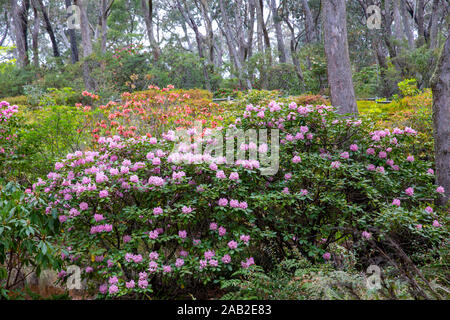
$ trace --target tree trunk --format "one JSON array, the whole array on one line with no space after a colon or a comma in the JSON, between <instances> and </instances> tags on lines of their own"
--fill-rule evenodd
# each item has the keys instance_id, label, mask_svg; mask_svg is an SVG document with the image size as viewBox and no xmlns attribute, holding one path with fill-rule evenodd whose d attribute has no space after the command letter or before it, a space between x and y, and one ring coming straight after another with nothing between
<instances>
[{"instance_id":1,"label":"tree trunk","mask_svg":"<svg viewBox=\"0 0 450 320\"><path fill-rule=\"evenodd\" d=\"M85 84L86 89L90 91L95 91L95 83L91 77L90 72L90 67L86 59L93 53L91 33L90 33L88 16L87 15L87 0L74 0L75 5L79 6L80 10L80 23L82 40L83 52L83 57L85 61L83 63L83 76Z\"/></svg>"},{"instance_id":2,"label":"tree trunk","mask_svg":"<svg viewBox=\"0 0 450 320\"><path fill-rule=\"evenodd\" d=\"M310 8L308 4L307 0L303 0L301 1L302 3L303 11L305 15L305 29L306 35L305 33L306 41L307 43L311 43L317 40L316 35L316 33L313 19Z\"/></svg>"},{"instance_id":3,"label":"tree trunk","mask_svg":"<svg viewBox=\"0 0 450 320\"><path fill-rule=\"evenodd\" d=\"M71 60L72 64L74 64L79 61L79 55L76 36L75 29L68 29L69 38L71 51ZM72 5L71 0L65 0L66 9L70 7Z\"/></svg>"},{"instance_id":4,"label":"tree trunk","mask_svg":"<svg viewBox=\"0 0 450 320\"><path fill-rule=\"evenodd\" d=\"M28 49L27 36L27 19L26 19L28 8L25 1L21 7L19 7L16 0L10 0L11 10L11 14L13 30L15 42L17 53L17 63L19 67L23 68L29 65Z\"/></svg>"},{"instance_id":5,"label":"tree trunk","mask_svg":"<svg viewBox=\"0 0 450 320\"><path fill-rule=\"evenodd\" d=\"M424 24L424 0L418 0L417 3L417 13L416 13L418 29L418 47L422 46L425 42L426 38Z\"/></svg>"},{"instance_id":6,"label":"tree trunk","mask_svg":"<svg viewBox=\"0 0 450 320\"><path fill-rule=\"evenodd\" d=\"M279 57L279 62L281 63L285 63L287 62L286 55L286 50L285 48L283 35L281 25L281 19L279 16L277 7L276 2L276 0L269 0L268 2L270 6L272 13L272 17L275 28L275 32L277 41L277 46Z\"/></svg>"},{"instance_id":7,"label":"tree trunk","mask_svg":"<svg viewBox=\"0 0 450 320\"><path fill-rule=\"evenodd\" d=\"M232 35L231 28L225 6L223 0L219 0L220 10L224 24L223 23L224 32L230 52L230 55L232 58L239 75L240 80L244 80L246 83L248 89L253 88L251 83L244 68L243 64L239 58L233 39L234 39Z\"/></svg>"},{"instance_id":8,"label":"tree trunk","mask_svg":"<svg viewBox=\"0 0 450 320\"><path fill-rule=\"evenodd\" d=\"M198 50L198 54L201 60L203 72L203 74L205 81L206 89L211 91L211 85L209 76L207 66L205 62L205 57L203 49L203 37L200 32L195 20L191 15L187 6L185 0L183 0L183 5L177 0L177 5L180 12L188 24L193 30L195 34L196 38L197 46Z\"/></svg>"},{"instance_id":9,"label":"tree trunk","mask_svg":"<svg viewBox=\"0 0 450 320\"><path fill-rule=\"evenodd\" d=\"M432 11L432 13L430 19L430 47L431 49L435 49L437 47L438 27L439 20L440 14L439 0L433 0Z\"/></svg>"},{"instance_id":10,"label":"tree trunk","mask_svg":"<svg viewBox=\"0 0 450 320\"><path fill-rule=\"evenodd\" d=\"M141 0L141 5L143 12L147 33L149 39L150 45L153 51L154 61L158 61L161 54L161 52L158 44L155 37L153 29L153 2L152 0L148 0L148 6L146 0Z\"/></svg>"},{"instance_id":11,"label":"tree trunk","mask_svg":"<svg viewBox=\"0 0 450 320\"><path fill-rule=\"evenodd\" d=\"M402 21L400 11L400 0L393 0L393 10L394 30L394 36L397 41L403 41Z\"/></svg>"},{"instance_id":12,"label":"tree trunk","mask_svg":"<svg viewBox=\"0 0 450 320\"><path fill-rule=\"evenodd\" d=\"M408 44L410 49L414 49L415 46L414 39L413 31L412 31L408 15L406 10L405 3L404 1L400 1L400 9L403 21L404 31L408 40Z\"/></svg>"},{"instance_id":13,"label":"tree trunk","mask_svg":"<svg viewBox=\"0 0 450 320\"><path fill-rule=\"evenodd\" d=\"M8 14L8 12L9 11L5 10L4 15L6 26L4 33L0 40L0 46L3 46L3 44L9 32L10 26Z\"/></svg>"},{"instance_id":14,"label":"tree trunk","mask_svg":"<svg viewBox=\"0 0 450 320\"><path fill-rule=\"evenodd\" d=\"M44 5L43 4L42 0L37 0L44 18L45 26L46 24L46 29L49 35L52 44L53 54L54 57L59 57L60 55L55 35L48 16Z\"/></svg>"},{"instance_id":15,"label":"tree trunk","mask_svg":"<svg viewBox=\"0 0 450 320\"><path fill-rule=\"evenodd\" d=\"M345 1L339 0L328 0L322 2L322 16L324 20L323 27L325 52L327 59L327 66L328 82L330 90L331 100L332 104L337 108L340 114L353 113L358 113L355 95L352 80L352 75L348 49L346 18L346 5Z\"/></svg>"},{"instance_id":16,"label":"tree trunk","mask_svg":"<svg viewBox=\"0 0 450 320\"><path fill-rule=\"evenodd\" d=\"M435 150L436 174L436 183L444 188L445 192L439 201L439 204L446 205L450 197L450 36L449 34L442 51L441 56L432 79L433 107L433 115Z\"/></svg>"},{"instance_id":17,"label":"tree trunk","mask_svg":"<svg viewBox=\"0 0 450 320\"><path fill-rule=\"evenodd\" d=\"M38 39L39 33L40 23L40 19L35 1L36 0L32 0L32 5L33 9L34 19L32 34L32 42L33 60L33 64L38 70L39 66L39 43Z\"/></svg>"}]
</instances>

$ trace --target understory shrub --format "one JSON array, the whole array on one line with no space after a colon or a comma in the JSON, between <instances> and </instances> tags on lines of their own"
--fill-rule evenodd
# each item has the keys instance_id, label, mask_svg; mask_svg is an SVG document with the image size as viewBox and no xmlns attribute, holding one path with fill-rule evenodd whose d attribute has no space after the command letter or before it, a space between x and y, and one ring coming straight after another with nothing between
<instances>
[{"instance_id":1,"label":"understory shrub","mask_svg":"<svg viewBox=\"0 0 450 320\"><path fill-rule=\"evenodd\" d=\"M445 190L433 184L434 174L431 163L416 159L409 148L418 132L408 127L372 131L363 121L338 115L331 106L298 106L295 102L281 103L272 101L266 105L247 105L245 111L228 128L218 127L214 130L197 126L186 130L168 131L159 136L135 135L130 138L118 135L98 138L96 151L76 151L57 162L53 171L35 183L30 197L44 198L48 205L44 212L57 215L62 229L58 244L67 264L78 264L91 289L99 292L99 297L174 297L193 292L204 284L217 284L239 270L251 268L256 264L268 269L296 251L311 262L335 261L339 254L332 245L344 242L359 253L368 251L371 246L384 246L386 239L401 238L407 234L412 246L405 251L424 252L430 248L441 245L448 235L445 227L446 219L432 203ZM224 157L221 142L226 141L240 153L237 159ZM270 129L266 141L262 129ZM59 276L64 279L68 274L62 269ZM259 142L251 137L259 134Z\"/></svg>"}]
</instances>

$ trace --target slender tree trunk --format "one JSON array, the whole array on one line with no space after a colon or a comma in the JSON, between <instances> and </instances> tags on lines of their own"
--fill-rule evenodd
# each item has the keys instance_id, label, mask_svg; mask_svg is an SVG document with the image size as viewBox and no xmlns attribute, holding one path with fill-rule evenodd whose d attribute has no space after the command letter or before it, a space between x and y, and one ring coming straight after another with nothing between
<instances>
[{"instance_id":1,"label":"slender tree trunk","mask_svg":"<svg viewBox=\"0 0 450 320\"><path fill-rule=\"evenodd\" d=\"M436 183L445 188L445 193L438 202L444 205L447 203L450 197L450 36L449 34L444 46L434 75L432 79L433 107L433 121L434 127L435 149L436 175Z\"/></svg>"},{"instance_id":2,"label":"slender tree trunk","mask_svg":"<svg viewBox=\"0 0 450 320\"><path fill-rule=\"evenodd\" d=\"M48 16L44 5L43 4L42 0L37 0L40 7L41 11L42 12L47 31L49 35L52 44L53 54L54 57L59 57L60 55L57 42L56 39L51 23Z\"/></svg>"},{"instance_id":3,"label":"slender tree trunk","mask_svg":"<svg viewBox=\"0 0 450 320\"><path fill-rule=\"evenodd\" d=\"M33 9L34 19L32 34L32 42L33 60L33 64L38 70L39 66L39 43L38 39L39 33L40 23L40 19L35 1L36 0L32 0L32 5Z\"/></svg>"},{"instance_id":4,"label":"slender tree trunk","mask_svg":"<svg viewBox=\"0 0 450 320\"><path fill-rule=\"evenodd\" d=\"M303 11L305 15L305 32L306 42L310 44L311 43L317 40L316 36L316 32L314 22L309 5L307 0L303 0L301 1L302 3Z\"/></svg>"},{"instance_id":5,"label":"slender tree trunk","mask_svg":"<svg viewBox=\"0 0 450 320\"><path fill-rule=\"evenodd\" d=\"M400 11L400 0L393 0L393 10L394 30L394 36L397 41L403 41L402 21Z\"/></svg>"},{"instance_id":6,"label":"slender tree trunk","mask_svg":"<svg viewBox=\"0 0 450 320\"><path fill-rule=\"evenodd\" d=\"M424 24L424 0L417 0L417 13L416 13L418 29L418 47L422 46L425 43L426 39Z\"/></svg>"},{"instance_id":7,"label":"slender tree trunk","mask_svg":"<svg viewBox=\"0 0 450 320\"><path fill-rule=\"evenodd\" d=\"M264 53L268 54L269 60L269 65L272 65L271 47L270 40L266 25L264 19L264 7L263 0L256 0L257 8L257 19L258 23L261 27L263 34L263 35L265 46Z\"/></svg>"},{"instance_id":8,"label":"slender tree trunk","mask_svg":"<svg viewBox=\"0 0 450 320\"><path fill-rule=\"evenodd\" d=\"M107 37L107 23L108 11L107 13L108 7L108 0L101 0L101 51L104 55L106 53Z\"/></svg>"},{"instance_id":9,"label":"slender tree trunk","mask_svg":"<svg viewBox=\"0 0 450 320\"><path fill-rule=\"evenodd\" d=\"M400 11L402 16L404 28L404 33L405 33L408 40L408 44L410 49L414 49L415 46L414 39L413 31L412 31L407 11L406 10L405 3L404 1L400 1Z\"/></svg>"},{"instance_id":10,"label":"slender tree trunk","mask_svg":"<svg viewBox=\"0 0 450 320\"><path fill-rule=\"evenodd\" d=\"M69 38L71 51L71 60L72 64L74 64L79 61L79 55L76 36L75 29L68 29ZM65 0L66 9L70 7L72 4L71 0Z\"/></svg>"},{"instance_id":11,"label":"slender tree trunk","mask_svg":"<svg viewBox=\"0 0 450 320\"><path fill-rule=\"evenodd\" d=\"M141 5L144 15L144 19L146 27L147 33L149 39L150 45L153 51L154 61L158 61L161 54L161 50L160 49L157 41L154 34L153 27L153 2L152 0L141 0ZM148 5L147 5L146 1L148 1Z\"/></svg>"},{"instance_id":12,"label":"slender tree trunk","mask_svg":"<svg viewBox=\"0 0 450 320\"><path fill-rule=\"evenodd\" d=\"M285 48L283 34L281 26L281 19L278 13L277 4L276 5L276 0L269 0L268 2L270 6L272 13L273 22L275 27L275 31L277 42L277 46L279 57L279 62L281 63L285 63L287 62L286 55L286 50Z\"/></svg>"},{"instance_id":13,"label":"slender tree trunk","mask_svg":"<svg viewBox=\"0 0 450 320\"><path fill-rule=\"evenodd\" d=\"M234 62L236 68L239 74L240 79L244 78L248 89L251 89L252 87L251 81L249 80L246 72L243 65L240 60L234 43L230 25L228 16L223 0L219 0L220 9L223 21L224 21L224 32L228 45L230 51L230 55Z\"/></svg>"},{"instance_id":14,"label":"slender tree trunk","mask_svg":"<svg viewBox=\"0 0 450 320\"><path fill-rule=\"evenodd\" d=\"M87 14L87 0L74 0L75 5L79 6L80 10L80 22L81 32L83 51L83 57L85 61L83 63L83 76L85 84L86 89L90 91L95 91L95 83L91 77L90 71L90 67L88 62L86 59L93 53L91 33L90 31L89 22Z\"/></svg>"},{"instance_id":15,"label":"slender tree trunk","mask_svg":"<svg viewBox=\"0 0 450 320\"><path fill-rule=\"evenodd\" d=\"M23 6L19 7L16 0L10 0L12 24L17 54L17 63L19 67L24 68L29 65L28 49L27 36L27 20L23 18L27 15L26 13L27 9L25 1Z\"/></svg>"},{"instance_id":16,"label":"slender tree trunk","mask_svg":"<svg viewBox=\"0 0 450 320\"><path fill-rule=\"evenodd\" d=\"M4 15L6 26L4 33L0 40L0 46L3 46L3 44L8 34L10 27L9 19L8 15L8 11L6 10L5 9Z\"/></svg>"},{"instance_id":17,"label":"slender tree trunk","mask_svg":"<svg viewBox=\"0 0 450 320\"><path fill-rule=\"evenodd\" d=\"M196 38L197 45L198 49L198 53L202 64L203 74L205 81L206 89L211 91L211 85L208 71L207 66L205 62L205 57L203 49L203 37L200 32L196 22L191 15L187 6L185 0L183 0L183 5L177 0L177 5L180 12L183 16L186 21L189 25L194 31Z\"/></svg>"},{"instance_id":18,"label":"slender tree trunk","mask_svg":"<svg viewBox=\"0 0 450 320\"><path fill-rule=\"evenodd\" d=\"M327 59L327 66L328 82L330 90L332 104L338 108L338 112L342 114L349 113L358 113L352 78L352 74L348 48L346 20L346 5L345 1L339 0L328 0L322 2L322 16L324 20L323 27L325 52Z\"/></svg>"},{"instance_id":19,"label":"slender tree trunk","mask_svg":"<svg viewBox=\"0 0 450 320\"><path fill-rule=\"evenodd\" d=\"M432 13L430 19L430 48L434 50L437 46L438 28L439 19L440 15L440 3L439 5L440 0L433 0L432 11Z\"/></svg>"},{"instance_id":20,"label":"slender tree trunk","mask_svg":"<svg viewBox=\"0 0 450 320\"><path fill-rule=\"evenodd\" d=\"M266 56L267 54L269 59L268 63L269 67L272 63L271 54L270 41L268 38L268 34L265 25L263 11L263 4L262 0L255 0L256 8L256 13L258 36L258 48L259 52L263 54L263 59L261 59L261 64L259 69L260 77L260 85L261 89L267 88L268 82L266 68L267 70L266 63Z\"/></svg>"}]
</instances>

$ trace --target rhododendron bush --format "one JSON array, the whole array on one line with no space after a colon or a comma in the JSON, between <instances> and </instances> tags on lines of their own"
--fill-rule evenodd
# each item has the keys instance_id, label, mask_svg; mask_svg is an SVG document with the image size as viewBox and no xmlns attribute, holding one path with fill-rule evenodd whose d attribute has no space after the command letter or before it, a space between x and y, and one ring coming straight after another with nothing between
<instances>
[{"instance_id":1,"label":"rhododendron bush","mask_svg":"<svg viewBox=\"0 0 450 320\"><path fill-rule=\"evenodd\" d=\"M404 151L417 132L408 127L370 132L362 121L337 115L331 106L299 106L294 103L284 104L273 101L263 106L248 105L242 115L229 128L191 128L187 130L169 131L159 136L135 135L131 138L118 135L98 138L99 148L95 151L76 151L55 164L55 170L33 185L33 195L49 199L45 212L59 220L62 231L60 239L61 254L67 265L76 264L83 268L82 275L100 296L173 297L184 290L190 292L203 284L229 278L234 271L281 258L296 250L312 261L325 261L334 257L329 244L349 238L361 248L370 240L381 238L386 234L407 235L412 243L428 247L445 239L444 222L433 209L431 202L444 190L435 184L431 163L420 161ZM221 142L232 142L235 150L258 157L230 161L214 148ZM259 142L235 139L236 129L259 132ZM270 174L263 160L269 154L272 160ZM268 129L267 142L262 139L264 129ZM268 247L273 248L271 257L265 252ZM66 277L66 270L61 270L60 277Z\"/></svg>"}]
</instances>

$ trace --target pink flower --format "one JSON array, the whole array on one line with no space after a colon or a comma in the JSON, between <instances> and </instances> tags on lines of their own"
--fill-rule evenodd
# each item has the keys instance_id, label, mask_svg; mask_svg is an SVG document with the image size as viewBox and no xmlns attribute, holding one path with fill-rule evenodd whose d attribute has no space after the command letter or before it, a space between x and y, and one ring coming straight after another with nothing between
<instances>
[{"instance_id":1,"label":"pink flower","mask_svg":"<svg viewBox=\"0 0 450 320\"><path fill-rule=\"evenodd\" d=\"M358 146L356 144L352 144L351 146L350 144L350 150L353 151L357 151L358 150Z\"/></svg>"},{"instance_id":2,"label":"pink flower","mask_svg":"<svg viewBox=\"0 0 450 320\"><path fill-rule=\"evenodd\" d=\"M414 193L414 189L412 187L408 187L410 188L405 189L405 193L409 196L413 196Z\"/></svg>"},{"instance_id":3,"label":"pink flower","mask_svg":"<svg viewBox=\"0 0 450 320\"><path fill-rule=\"evenodd\" d=\"M250 238L250 236L248 235L241 235L240 238L241 242L242 241L246 244L249 242Z\"/></svg>"},{"instance_id":4,"label":"pink flower","mask_svg":"<svg viewBox=\"0 0 450 320\"><path fill-rule=\"evenodd\" d=\"M86 202L81 202L79 206L81 211L87 210L89 206Z\"/></svg>"},{"instance_id":5,"label":"pink flower","mask_svg":"<svg viewBox=\"0 0 450 320\"><path fill-rule=\"evenodd\" d=\"M245 202L240 202L239 205L240 208L245 210L246 208L247 210L248 206L247 202L243 201Z\"/></svg>"},{"instance_id":6,"label":"pink flower","mask_svg":"<svg viewBox=\"0 0 450 320\"><path fill-rule=\"evenodd\" d=\"M163 213L163 209L161 207L157 207L153 209L153 213L154 215L158 215Z\"/></svg>"},{"instance_id":7,"label":"pink flower","mask_svg":"<svg viewBox=\"0 0 450 320\"><path fill-rule=\"evenodd\" d=\"M297 156L294 156L292 160L293 163L300 163L301 161L301 157Z\"/></svg>"},{"instance_id":8,"label":"pink flower","mask_svg":"<svg viewBox=\"0 0 450 320\"><path fill-rule=\"evenodd\" d=\"M414 162L414 160L415 160L413 156L409 155L411 156L408 156L406 160L409 162Z\"/></svg>"},{"instance_id":9,"label":"pink flower","mask_svg":"<svg viewBox=\"0 0 450 320\"><path fill-rule=\"evenodd\" d=\"M382 159L386 158L387 157L387 153L384 151L380 151L378 155L379 158Z\"/></svg>"},{"instance_id":10,"label":"pink flower","mask_svg":"<svg viewBox=\"0 0 450 320\"><path fill-rule=\"evenodd\" d=\"M106 293L108 290L108 288L106 284L103 284L99 286L99 292L102 294L106 294Z\"/></svg>"},{"instance_id":11,"label":"pink flower","mask_svg":"<svg viewBox=\"0 0 450 320\"><path fill-rule=\"evenodd\" d=\"M183 205L182 211L184 214L188 214L192 212L194 209L190 207L184 206Z\"/></svg>"},{"instance_id":12,"label":"pink flower","mask_svg":"<svg viewBox=\"0 0 450 320\"><path fill-rule=\"evenodd\" d=\"M342 152L340 155L342 158L347 159L349 158L349 153L347 152Z\"/></svg>"},{"instance_id":13,"label":"pink flower","mask_svg":"<svg viewBox=\"0 0 450 320\"><path fill-rule=\"evenodd\" d=\"M131 289L135 287L135 283L134 280L130 280L129 282L126 282L126 288Z\"/></svg>"},{"instance_id":14,"label":"pink flower","mask_svg":"<svg viewBox=\"0 0 450 320\"><path fill-rule=\"evenodd\" d=\"M123 236L123 242L126 243L130 242L131 240L131 236L127 235Z\"/></svg>"},{"instance_id":15,"label":"pink flower","mask_svg":"<svg viewBox=\"0 0 450 320\"><path fill-rule=\"evenodd\" d=\"M112 294L110 295L117 293L118 291L118 287L115 285L113 285L109 287L109 294Z\"/></svg>"},{"instance_id":16,"label":"pink flower","mask_svg":"<svg viewBox=\"0 0 450 320\"><path fill-rule=\"evenodd\" d=\"M104 220L104 219L103 215L99 214L95 214L94 216L94 220L97 222Z\"/></svg>"},{"instance_id":17,"label":"pink flower","mask_svg":"<svg viewBox=\"0 0 450 320\"><path fill-rule=\"evenodd\" d=\"M443 187L441 186L440 186L436 188L436 192L443 194L444 194L445 191Z\"/></svg>"},{"instance_id":18,"label":"pink flower","mask_svg":"<svg viewBox=\"0 0 450 320\"><path fill-rule=\"evenodd\" d=\"M149 254L149 259L152 260L157 260L159 256L160 255L156 252L154 251Z\"/></svg>"},{"instance_id":19,"label":"pink flower","mask_svg":"<svg viewBox=\"0 0 450 320\"><path fill-rule=\"evenodd\" d=\"M210 230L214 231L215 229L216 231L218 226L217 223L211 223L209 229L210 227Z\"/></svg>"},{"instance_id":20,"label":"pink flower","mask_svg":"<svg viewBox=\"0 0 450 320\"><path fill-rule=\"evenodd\" d=\"M142 289L146 289L148 286L148 281L145 279L140 279L138 282L138 286Z\"/></svg>"},{"instance_id":21,"label":"pink flower","mask_svg":"<svg viewBox=\"0 0 450 320\"><path fill-rule=\"evenodd\" d=\"M220 228L219 226L219 236L224 236L226 233L226 229L225 228L221 226Z\"/></svg>"},{"instance_id":22,"label":"pink flower","mask_svg":"<svg viewBox=\"0 0 450 320\"><path fill-rule=\"evenodd\" d=\"M433 221L433 226L435 227L439 227L442 225L436 220Z\"/></svg>"},{"instance_id":23,"label":"pink flower","mask_svg":"<svg viewBox=\"0 0 450 320\"><path fill-rule=\"evenodd\" d=\"M393 200L392 205L399 206L400 206L400 202L401 203L399 199L397 199L397 198Z\"/></svg>"},{"instance_id":24,"label":"pink flower","mask_svg":"<svg viewBox=\"0 0 450 320\"><path fill-rule=\"evenodd\" d=\"M430 168L430 169L427 170L427 173L433 175L434 174L434 170Z\"/></svg>"},{"instance_id":25,"label":"pink flower","mask_svg":"<svg viewBox=\"0 0 450 320\"><path fill-rule=\"evenodd\" d=\"M218 261L214 259L210 259L212 260L209 260L209 264L214 267L217 267L218 265Z\"/></svg>"},{"instance_id":26,"label":"pink flower","mask_svg":"<svg viewBox=\"0 0 450 320\"><path fill-rule=\"evenodd\" d=\"M236 241L232 240L228 242L228 247L232 250L236 249L238 245L238 243Z\"/></svg>"},{"instance_id":27,"label":"pink flower","mask_svg":"<svg viewBox=\"0 0 450 320\"><path fill-rule=\"evenodd\" d=\"M185 239L187 236L187 234L186 230L182 230L178 232L178 234L180 238Z\"/></svg>"},{"instance_id":28,"label":"pink flower","mask_svg":"<svg viewBox=\"0 0 450 320\"><path fill-rule=\"evenodd\" d=\"M331 256L332 255L328 252L327 252L323 254L323 259L326 260L330 260Z\"/></svg>"},{"instance_id":29,"label":"pink flower","mask_svg":"<svg viewBox=\"0 0 450 320\"><path fill-rule=\"evenodd\" d=\"M231 199L230 202L230 206L234 208L238 208L239 206L239 201L234 199Z\"/></svg>"},{"instance_id":30,"label":"pink flower","mask_svg":"<svg viewBox=\"0 0 450 320\"><path fill-rule=\"evenodd\" d=\"M375 150L372 148L368 148L366 151L367 154L370 155L374 155L375 154Z\"/></svg>"},{"instance_id":31,"label":"pink flower","mask_svg":"<svg viewBox=\"0 0 450 320\"><path fill-rule=\"evenodd\" d=\"M425 209L425 211L431 214L433 212L433 208L432 208L429 206L428 205Z\"/></svg>"},{"instance_id":32,"label":"pink flower","mask_svg":"<svg viewBox=\"0 0 450 320\"><path fill-rule=\"evenodd\" d=\"M239 174L236 172L232 172L229 177L230 180L238 180L239 178Z\"/></svg>"},{"instance_id":33,"label":"pink flower","mask_svg":"<svg viewBox=\"0 0 450 320\"><path fill-rule=\"evenodd\" d=\"M336 169L340 167L341 163L339 161L335 161L331 163L331 167Z\"/></svg>"},{"instance_id":34,"label":"pink flower","mask_svg":"<svg viewBox=\"0 0 450 320\"><path fill-rule=\"evenodd\" d=\"M139 181L139 177L137 175L133 175L130 177L130 181L134 183L140 182Z\"/></svg>"},{"instance_id":35,"label":"pink flower","mask_svg":"<svg viewBox=\"0 0 450 320\"><path fill-rule=\"evenodd\" d=\"M211 250L209 250L205 252L204 255L205 259L207 260L211 259L214 255L215 257L215 251Z\"/></svg>"},{"instance_id":36,"label":"pink flower","mask_svg":"<svg viewBox=\"0 0 450 320\"><path fill-rule=\"evenodd\" d=\"M218 172L217 170L216 177L220 179L225 179L226 177L226 176L223 170L219 170Z\"/></svg>"},{"instance_id":37,"label":"pink flower","mask_svg":"<svg viewBox=\"0 0 450 320\"><path fill-rule=\"evenodd\" d=\"M175 264L176 267L180 267L184 265L184 260L180 258L177 258Z\"/></svg>"},{"instance_id":38,"label":"pink flower","mask_svg":"<svg viewBox=\"0 0 450 320\"><path fill-rule=\"evenodd\" d=\"M173 270L172 269L170 265L164 265L163 268L163 272L165 273L169 273Z\"/></svg>"},{"instance_id":39,"label":"pink flower","mask_svg":"<svg viewBox=\"0 0 450 320\"><path fill-rule=\"evenodd\" d=\"M103 190L99 192L99 197L101 198L105 198L109 196L109 192L107 190Z\"/></svg>"},{"instance_id":40,"label":"pink flower","mask_svg":"<svg viewBox=\"0 0 450 320\"><path fill-rule=\"evenodd\" d=\"M61 223L65 223L63 222L67 221L67 216L63 215L60 215L58 218L60 222Z\"/></svg>"},{"instance_id":41,"label":"pink flower","mask_svg":"<svg viewBox=\"0 0 450 320\"><path fill-rule=\"evenodd\" d=\"M416 227L418 230L422 230L422 224L417 224Z\"/></svg>"},{"instance_id":42,"label":"pink flower","mask_svg":"<svg viewBox=\"0 0 450 320\"><path fill-rule=\"evenodd\" d=\"M367 232L368 231L363 231L362 233L362 237L366 239L370 239L371 237L371 233Z\"/></svg>"},{"instance_id":43,"label":"pink flower","mask_svg":"<svg viewBox=\"0 0 450 320\"><path fill-rule=\"evenodd\" d=\"M223 256L221 260L223 263L227 264L231 262L231 258L230 255L227 254Z\"/></svg>"},{"instance_id":44,"label":"pink flower","mask_svg":"<svg viewBox=\"0 0 450 320\"><path fill-rule=\"evenodd\" d=\"M225 198L220 198L218 202L219 206L226 206L228 204L228 200Z\"/></svg>"}]
</instances>

